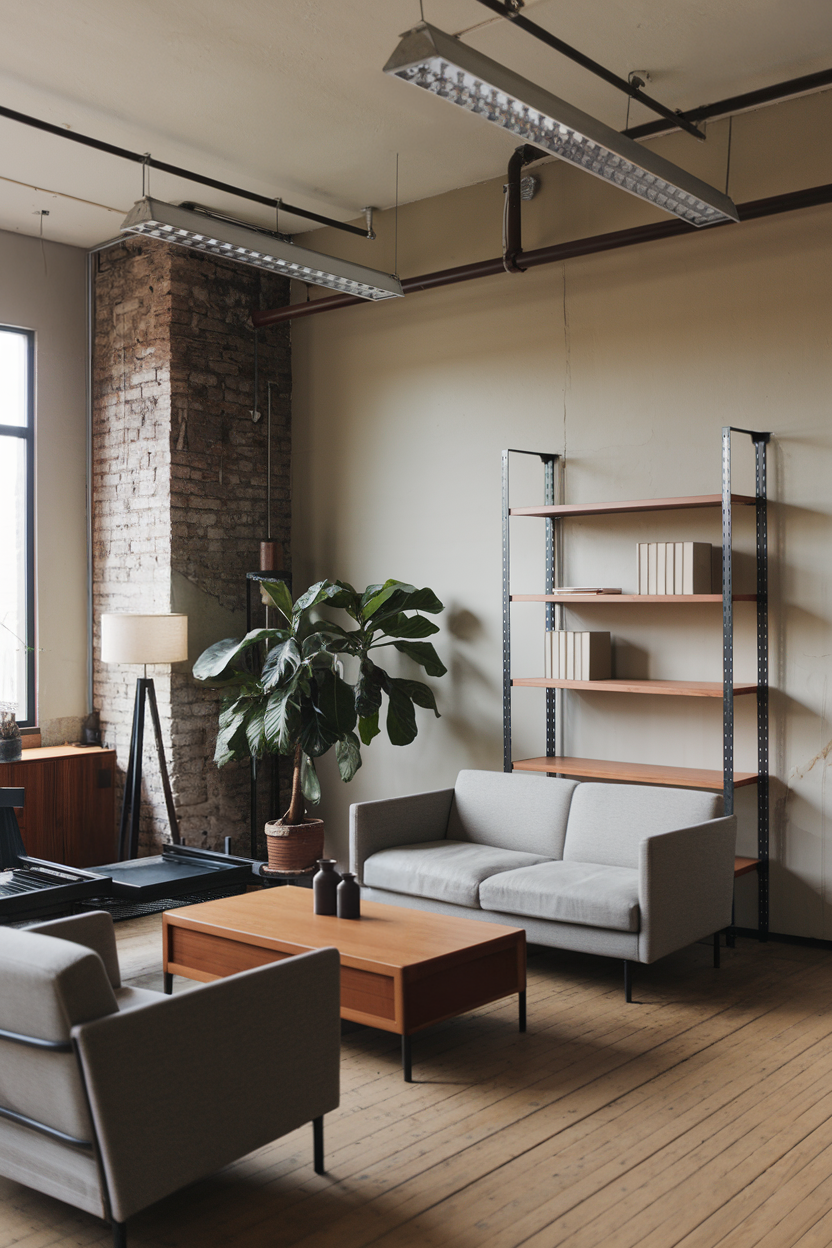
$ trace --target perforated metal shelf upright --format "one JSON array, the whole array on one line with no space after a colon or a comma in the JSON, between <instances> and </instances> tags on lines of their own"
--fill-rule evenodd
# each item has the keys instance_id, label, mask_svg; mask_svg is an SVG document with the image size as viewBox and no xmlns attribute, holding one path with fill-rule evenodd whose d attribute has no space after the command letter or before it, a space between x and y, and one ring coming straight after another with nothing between
<instances>
[{"instance_id":1,"label":"perforated metal shelf upright","mask_svg":"<svg viewBox=\"0 0 832 1248\"><path fill-rule=\"evenodd\" d=\"M504 768L619 781L722 790L725 813L733 813L735 788L757 784L757 859L737 858L735 872L738 876L756 868L758 877L758 931L761 939L767 939L769 918L769 780L767 495L766 454L770 433L725 426L722 431L722 489L721 494L585 504L555 503L557 453L503 450L502 458L503 736ZM564 606L597 604L615 609L633 604L722 604L723 646L723 677L721 682L617 679L594 681L511 676L511 602L544 602L546 631L556 627L556 611ZM720 508L722 519L722 594L650 595L559 594L560 568L559 548L562 522L570 517ZM673 696L723 698L723 770L569 757L557 754L557 689ZM514 516L540 517L546 522L544 593L512 595L510 580L510 520ZM545 756L519 760L512 760L512 688L519 685L545 688ZM753 505L756 517L756 594L733 593L733 508ZM756 683L734 681L734 602L756 602ZM757 772L734 771L734 698L756 693L757 707ZM543 462L544 503L538 506L517 508L509 506L510 456L514 454L534 455ZM755 449L755 495L740 495L731 492L731 434L735 432L749 437Z\"/></svg>"}]
</instances>

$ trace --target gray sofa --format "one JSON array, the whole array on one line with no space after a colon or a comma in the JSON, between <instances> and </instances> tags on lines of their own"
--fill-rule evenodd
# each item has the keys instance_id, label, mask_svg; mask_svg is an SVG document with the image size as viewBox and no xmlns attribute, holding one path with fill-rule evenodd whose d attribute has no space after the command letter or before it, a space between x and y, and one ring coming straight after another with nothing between
<instances>
[{"instance_id":1,"label":"gray sofa","mask_svg":"<svg viewBox=\"0 0 832 1248\"><path fill-rule=\"evenodd\" d=\"M631 1000L631 969L634 962L648 963L712 934L718 966L718 933L731 923L736 817L721 817L721 798L709 792L648 786L593 783L514 773L461 771L453 788L352 805L350 825L351 868L357 875L367 899L523 927L533 943L624 959L626 1000Z\"/></svg>"},{"instance_id":2,"label":"gray sofa","mask_svg":"<svg viewBox=\"0 0 832 1248\"><path fill-rule=\"evenodd\" d=\"M0 927L0 1174L111 1221L115 1248L126 1245L126 1219L147 1206L306 1123L313 1122L315 1170L323 1173L323 1116L339 1104L340 1020L340 963L337 950L328 948L293 957L172 996L122 985L111 916L98 912L45 923L24 931ZM254 1080L241 1073L241 1059L254 1045L263 1059L279 1057L278 1076Z\"/></svg>"}]
</instances>

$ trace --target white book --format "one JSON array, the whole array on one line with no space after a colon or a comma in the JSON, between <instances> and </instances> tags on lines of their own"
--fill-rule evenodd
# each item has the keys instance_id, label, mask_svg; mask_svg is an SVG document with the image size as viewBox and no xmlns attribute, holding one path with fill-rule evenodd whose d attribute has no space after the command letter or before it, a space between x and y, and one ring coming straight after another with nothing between
<instances>
[{"instance_id":1,"label":"white book","mask_svg":"<svg viewBox=\"0 0 832 1248\"><path fill-rule=\"evenodd\" d=\"M657 544L656 587L655 593L658 595L666 595L666 573L667 543L661 542Z\"/></svg>"},{"instance_id":2,"label":"white book","mask_svg":"<svg viewBox=\"0 0 832 1248\"><path fill-rule=\"evenodd\" d=\"M565 630L558 631L558 652L557 675L557 679L565 679L566 671L566 639L567 635Z\"/></svg>"},{"instance_id":3,"label":"white book","mask_svg":"<svg viewBox=\"0 0 832 1248\"><path fill-rule=\"evenodd\" d=\"M656 585L657 569L657 543L648 543L648 586L647 593L653 595L657 593Z\"/></svg>"},{"instance_id":4,"label":"white book","mask_svg":"<svg viewBox=\"0 0 832 1248\"><path fill-rule=\"evenodd\" d=\"M680 542L674 542L674 585L673 594L681 594L684 592L683 585L683 559L684 543Z\"/></svg>"},{"instance_id":5,"label":"white book","mask_svg":"<svg viewBox=\"0 0 832 1248\"><path fill-rule=\"evenodd\" d=\"M637 583L638 587L637 591L639 595L646 595L648 592L647 543L638 543L637 548L637 568L638 578Z\"/></svg>"},{"instance_id":6,"label":"white book","mask_svg":"<svg viewBox=\"0 0 832 1248\"><path fill-rule=\"evenodd\" d=\"M582 633L581 652L581 680L606 680L611 678L611 637L609 632L593 632Z\"/></svg>"},{"instance_id":7,"label":"white book","mask_svg":"<svg viewBox=\"0 0 832 1248\"><path fill-rule=\"evenodd\" d=\"M574 680L574 633L571 631L566 631L566 662L565 679L570 680Z\"/></svg>"},{"instance_id":8,"label":"white book","mask_svg":"<svg viewBox=\"0 0 832 1248\"><path fill-rule=\"evenodd\" d=\"M683 594L709 594L711 590L711 543L685 542L683 553Z\"/></svg>"},{"instance_id":9,"label":"white book","mask_svg":"<svg viewBox=\"0 0 832 1248\"><path fill-rule=\"evenodd\" d=\"M670 542L666 544L666 559L665 592L666 595L673 595L675 591L675 543Z\"/></svg>"},{"instance_id":10,"label":"white book","mask_svg":"<svg viewBox=\"0 0 832 1248\"><path fill-rule=\"evenodd\" d=\"M582 632L574 632L574 639L575 652L574 657L574 679L581 680L585 678L583 674L583 645L586 634Z\"/></svg>"}]
</instances>

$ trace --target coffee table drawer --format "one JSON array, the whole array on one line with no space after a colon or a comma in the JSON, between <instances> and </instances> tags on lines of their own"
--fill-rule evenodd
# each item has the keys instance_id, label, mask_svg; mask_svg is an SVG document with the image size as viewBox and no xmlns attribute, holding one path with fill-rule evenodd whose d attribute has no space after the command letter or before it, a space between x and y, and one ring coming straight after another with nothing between
<instances>
[{"instance_id":1,"label":"coffee table drawer","mask_svg":"<svg viewBox=\"0 0 832 1248\"><path fill-rule=\"evenodd\" d=\"M168 926L167 964L170 972L206 982L282 960L292 955L285 952L177 926Z\"/></svg>"}]
</instances>

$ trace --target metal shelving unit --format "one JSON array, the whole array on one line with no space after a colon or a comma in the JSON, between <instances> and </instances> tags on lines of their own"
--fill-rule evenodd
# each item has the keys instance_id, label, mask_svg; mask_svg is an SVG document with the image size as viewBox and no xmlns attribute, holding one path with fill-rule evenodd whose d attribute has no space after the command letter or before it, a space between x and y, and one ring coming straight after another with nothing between
<instances>
[{"instance_id":1,"label":"metal shelving unit","mask_svg":"<svg viewBox=\"0 0 832 1248\"><path fill-rule=\"evenodd\" d=\"M767 939L769 920L769 777L767 502L766 451L770 433L725 426L722 432L722 489L721 494L589 504L566 504L554 501L557 454L508 449L502 455L503 735L504 771L519 770L705 789L722 789L726 815L734 812L734 789L755 783L757 787L757 859L737 859L736 876L756 868L758 879L758 931L760 939ZM555 680L536 677L513 677L511 667L511 620L512 602L544 602L546 631L555 628L555 612L561 606L603 602L604 606L625 606L636 603L689 605L722 602L723 672L722 682L610 680L600 681ZM556 553L563 523L573 516L606 515L719 507L722 514L722 594L664 596L652 595L559 595ZM723 698L723 771L557 756L557 689ZM510 580L510 519L523 516L545 520L544 591L540 594L512 595ZM512 760L512 689L519 685L545 688L545 755L535 759ZM756 594L733 594L733 509L738 506L754 506L756 515ZM757 684L733 682L733 614L736 601L756 601ZM734 771L734 698L756 693L757 713L757 773ZM517 508L509 506L510 455L533 455L543 463L544 503L538 506ZM749 437L755 452L755 495L731 494L732 432Z\"/></svg>"}]
</instances>

